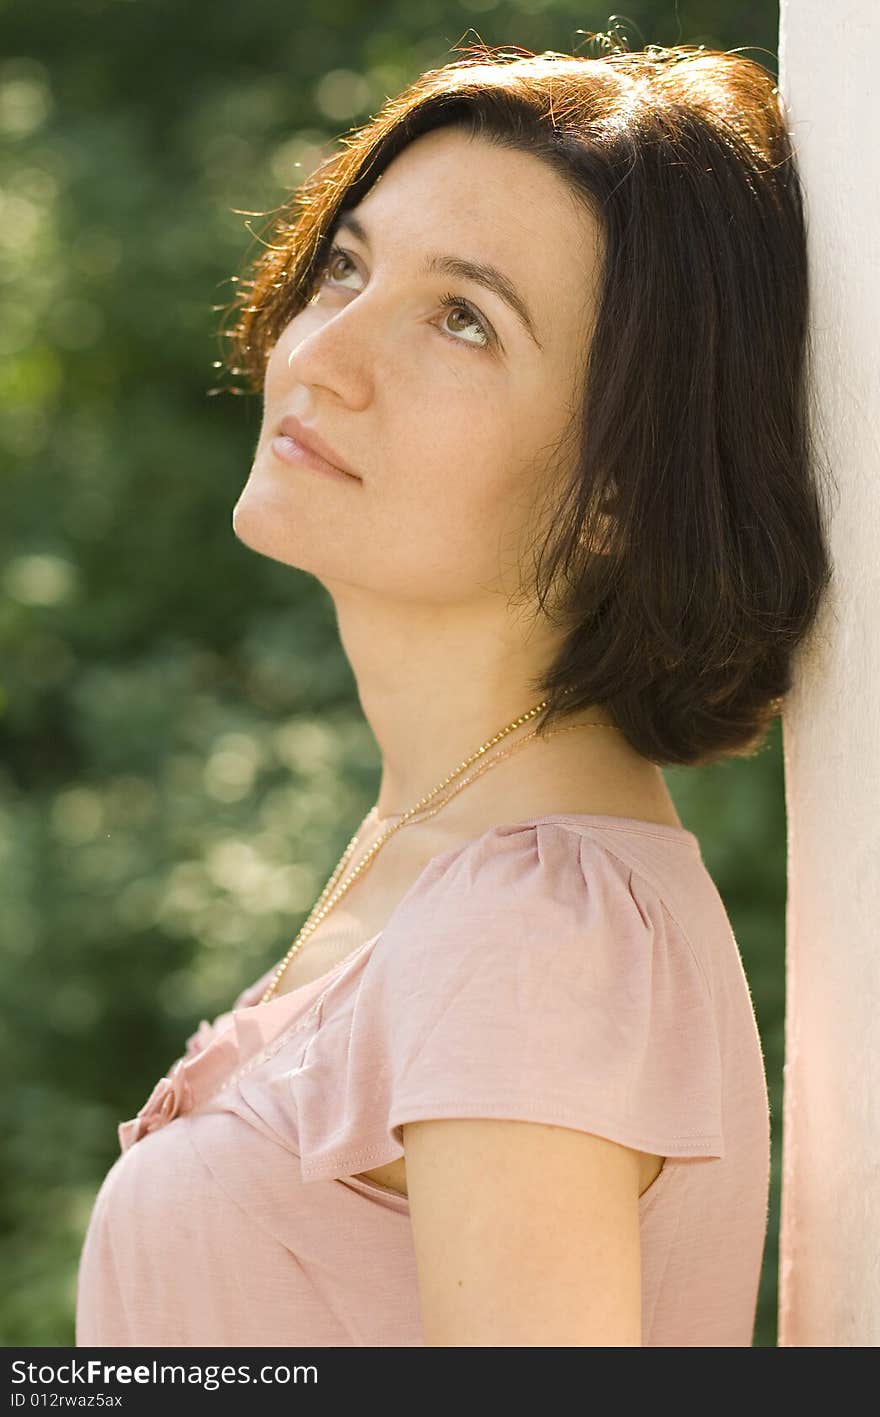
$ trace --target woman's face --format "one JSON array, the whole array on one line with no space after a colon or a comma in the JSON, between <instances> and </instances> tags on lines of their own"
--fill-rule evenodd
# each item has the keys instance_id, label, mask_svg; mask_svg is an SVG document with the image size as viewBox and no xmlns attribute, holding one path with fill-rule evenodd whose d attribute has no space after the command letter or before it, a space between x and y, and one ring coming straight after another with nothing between
<instances>
[{"instance_id":1,"label":"woman's face","mask_svg":"<svg viewBox=\"0 0 880 1417\"><path fill-rule=\"evenodd\" d=\"M343 222L334 236L340 252L329 257L317 280L314 297L285 327L267 362L262 426L250 474L233 512L233 531L250 548L313 574L332 590L335 582L413 601L460 602L516 587L523 549L534 538L537 501L577 457L577 421L599 258L597 225L557 176L539 159L445 128L423 135L401 152L354 210L362 235ZM339 478L280 458L273 447L283 418L297 416L358 476ZM440 264L447 257L497 270L519 311L470 272L451 273Z\"/></svg>"}]
</instances>

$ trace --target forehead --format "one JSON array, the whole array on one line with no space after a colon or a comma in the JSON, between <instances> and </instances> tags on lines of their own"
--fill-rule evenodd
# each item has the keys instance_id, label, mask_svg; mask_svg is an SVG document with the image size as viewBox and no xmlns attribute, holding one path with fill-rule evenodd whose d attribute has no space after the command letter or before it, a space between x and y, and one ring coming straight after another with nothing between
<instances>
[{"instance_id":1,"label":"forehead","mask_svg":"<svg viewBox=\"0 0 880 1417\"><path fill-rule=\"evenodd\" d=\"M561 176L536 156L524 151L504 148L450 127L431 131L414 140L392 161L353 210L369 233L377 260L387 256L419 263L426 252L437 252L497 266L516 285L533 314L538 333L545 348L582 335L592 313L600 255L598 223Z\"/></svg>"}]
</instances>

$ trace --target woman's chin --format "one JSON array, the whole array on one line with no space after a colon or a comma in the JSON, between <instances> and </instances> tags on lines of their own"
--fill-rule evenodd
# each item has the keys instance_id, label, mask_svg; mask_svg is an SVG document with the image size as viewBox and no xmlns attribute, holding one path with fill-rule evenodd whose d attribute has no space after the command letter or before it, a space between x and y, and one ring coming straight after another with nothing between
<instances>
[{"instance_id":1,"label":"woman's chin","mask_svg":"<svg viewBox=\"0 0 880 1417\"><path fill-rule=\"evenodd\" d=\"M288 500L264 495L246 487L232 510L232 532L242 544L255 553L310 574L323 583L325 575L345 574L345 559L337 545L334 558L331 547L323 546L319 530L326 536L328 528L325 520L320 529L308 526L307 519L294 515ZM331 559L340 563L335 568L330 565Z\"/></svg>"},{"instance_id":2,"label":"woman's chin","mask_svg":"<svg viewBox=\"0 0 880 1417\"><path fill-rule=\"evenodd\" d=\"M300 551L305 555L305 548L299 545L303 538L287 521L290 506L280 507L278 498L259 496L248 484L233 508L232 517L232 528L237 539L254 552L296 567L301 567Z\"/></svg>"}]
</instances>

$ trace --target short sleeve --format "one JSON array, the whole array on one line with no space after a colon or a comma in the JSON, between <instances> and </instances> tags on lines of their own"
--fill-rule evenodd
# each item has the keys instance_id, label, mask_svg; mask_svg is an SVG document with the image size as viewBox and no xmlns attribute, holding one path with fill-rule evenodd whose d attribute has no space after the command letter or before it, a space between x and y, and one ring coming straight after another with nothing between
<instances>
[{"instance_id":1,"label":"short sleeve","mask_svg":"<svg viewBox=\"0 0 880 1417\"><path fill-rule=\"evenodd\" d=\"M713 996L693 947L653 884L593 836L557 821L544 821L495 829L443 857L394 914L372 953L346 1017L330 1018L314 1038L309 1068L298 1076L303 1177L342 1176L383 1164L403 1155L403 1123L432 1118L494 1117L557 1124L596 1134L639 1150L675 1158L724 1157L720 1047Z\"/></svg>"}]
</instances>

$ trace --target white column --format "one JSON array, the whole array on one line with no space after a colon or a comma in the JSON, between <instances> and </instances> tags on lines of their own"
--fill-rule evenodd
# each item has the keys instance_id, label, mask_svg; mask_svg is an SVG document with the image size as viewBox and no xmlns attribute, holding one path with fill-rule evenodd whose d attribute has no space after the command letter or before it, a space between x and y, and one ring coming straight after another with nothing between
<instances>
[{"instance_id":1,"label":"white column","mask_svg":"<svg viewBox=\"0 0 880 1417\"><path fill-rule=\"evenodd\" d=\"M880 5L871 0L781 0L779 72L806 195L811 271L816 423L833 475L830 529L835 580L816 636L802 655L783 721L788 851L786 1045L779 1284L779 1346L877 1346L880 1342L880 77Z\"/></svg>"}]
</instances>

